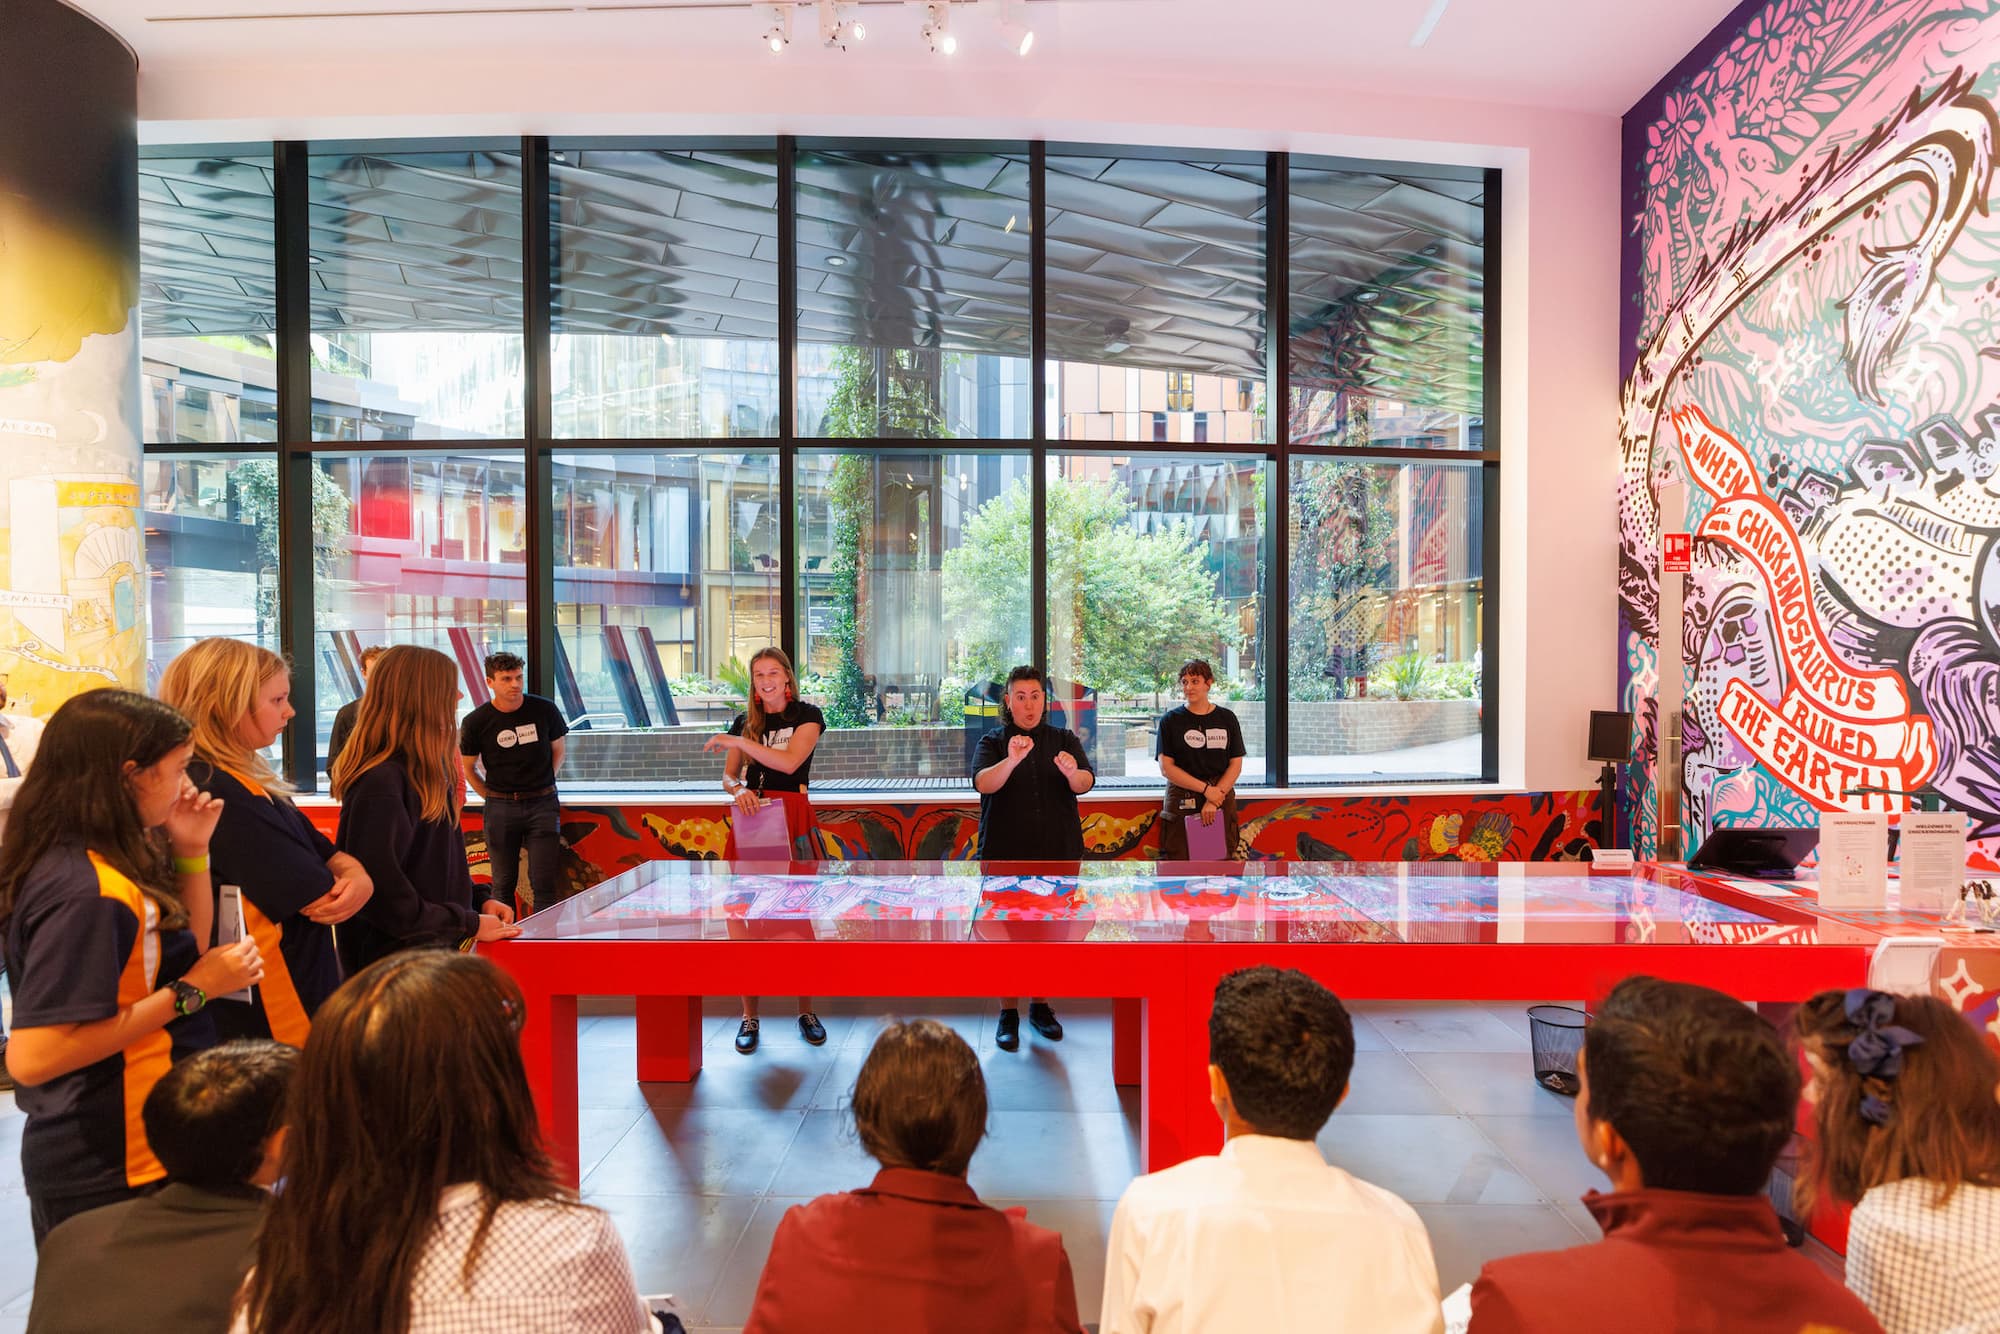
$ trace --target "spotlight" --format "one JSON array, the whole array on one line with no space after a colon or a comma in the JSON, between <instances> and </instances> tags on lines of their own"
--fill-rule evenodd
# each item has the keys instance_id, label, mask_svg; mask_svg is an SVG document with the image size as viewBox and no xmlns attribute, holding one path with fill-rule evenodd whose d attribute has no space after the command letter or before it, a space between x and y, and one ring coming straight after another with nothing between
<instances>
[{"instance_id":1,"label":"spotlight","mask_svg":"<svg viewBox=\"0 0 2000 1334\"><path fill-rule=\"evenodd\" d=\"M844 50L849 42L865 41L866 29L862 23L851 16L851 6L832 0L818 0L817 8L820 40L824 47Z\"/></svg>"},{"instance_id":2,"label":"spotlight","mask_svg":"<svg viewBox=\"0 0 2000 1334\"><path fill-rule=\"evenodd\" d=\"M933 54L954 55L958 46L956 37L949 31L951 0L931 0L925 6L927 17L922 29L922 35Z\"/></svg>"},{"instance_id":3,"label":"spotlight","mask_svg":"<svg viewBox=\"0 0 2000 1334\"><path fill-rule=\"evenodd\" d=\"M782 53L789 44L791 24L791 4L769 6L771 25L763 35L763 40L773 53Z\"/></svg>"},{"instance_id":4,"label":"spotlight","mask_svg":"<svg viewBox=\"0 0 2000 1334\"><path fill-rule=\"evenodd\" d=\"M1030 53L1035 41L1035 33L1025 20L1021 0L1005 0L1002 9L1002 21L1000 27L1003 42L1016 51L1017 56L1025 57Z\"/></svg>"}]
</instances>

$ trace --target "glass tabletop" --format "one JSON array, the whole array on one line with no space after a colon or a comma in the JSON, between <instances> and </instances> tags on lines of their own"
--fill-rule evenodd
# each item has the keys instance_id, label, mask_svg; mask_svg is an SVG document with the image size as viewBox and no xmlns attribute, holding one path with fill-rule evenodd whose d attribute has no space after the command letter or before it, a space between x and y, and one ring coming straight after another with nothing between
<instances>
[{"instance_id":1,"label":"glass tabletop","mask_svg":"<svg viewBox=\"0 0 2000 1334\"><path fill-rule=\"evenodd\" d=\"M1345 863L962 862L756 863L660 861L645 863L523 921L523 941L607 939L707 940L1192 941L1519 943L1728 943L1780 932L1777 918L1701 896L1690 879L1671 869L1642 866L1628 873L1591 872L1575 864Z\"/></svg>"}]
</instances>

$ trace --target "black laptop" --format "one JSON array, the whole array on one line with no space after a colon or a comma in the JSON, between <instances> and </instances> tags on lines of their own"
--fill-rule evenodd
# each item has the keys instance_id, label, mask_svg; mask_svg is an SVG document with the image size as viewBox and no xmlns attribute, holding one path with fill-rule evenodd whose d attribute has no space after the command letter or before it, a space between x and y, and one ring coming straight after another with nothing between
<instances>
[{"instance_id":1,"label":"black laptop","mask_svg":"<svg viewBox=\"0 0 2000 1334\"><path fill-rule=\"evenodd\" d=\"M1739 827L1715 830L1705 838L1687 863L1688 870L1716 872L1763 879L1789 879L1794 877L1799 863L1816 849L1819 837L1818 828Z\"/></svg>"}]
</instances>

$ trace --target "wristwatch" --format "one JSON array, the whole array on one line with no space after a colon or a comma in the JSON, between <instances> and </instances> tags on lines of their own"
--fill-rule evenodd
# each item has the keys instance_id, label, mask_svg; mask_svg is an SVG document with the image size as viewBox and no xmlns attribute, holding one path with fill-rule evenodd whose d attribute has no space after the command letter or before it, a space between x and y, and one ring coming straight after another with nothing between
<instances>
[{"instance_id":1,"label":"wristwatch","mask_svg":"<svg viewBox=\"0 0 2000 1334\"><path fill-rule=\"evenodd\" d=\"M194 1014L204 1007L207 998L205 992L182 979L177 979L169 984L174 994L176 1014L183 1017Z\"/></svg>"}]
</instances>

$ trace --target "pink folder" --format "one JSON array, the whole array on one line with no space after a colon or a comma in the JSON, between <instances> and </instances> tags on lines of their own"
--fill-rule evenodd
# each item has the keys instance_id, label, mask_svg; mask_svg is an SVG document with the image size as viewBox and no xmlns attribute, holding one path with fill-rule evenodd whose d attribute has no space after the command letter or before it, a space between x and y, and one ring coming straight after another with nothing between
<instances>
[{"instance_id":1,"label":"pink folder","mask_svg":"<svg viewBox=\"0 0 2000 1334\"><path fill-rule=\"evenodd\" d=\"M747 814L739 809L732 814L736 845L736 859L746 861L789 861L792 857L792 847L785 806L781 800L767 801L755 814Z\"/></svg>"},{"instance_id":2,"label":"pink folder","mask_svg":"<svg viewBox=\"0 0 2000 1334\"><path fill-rule=\"evenodd\" d=\"M1225 845L1225 822L1220 810L1212 823L1203 825L1198 813L1190 813L1183 820L1189 861L1223 861L1229 859L1229 853Z\"/></svg>"}]
</instances>

